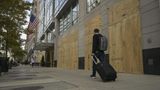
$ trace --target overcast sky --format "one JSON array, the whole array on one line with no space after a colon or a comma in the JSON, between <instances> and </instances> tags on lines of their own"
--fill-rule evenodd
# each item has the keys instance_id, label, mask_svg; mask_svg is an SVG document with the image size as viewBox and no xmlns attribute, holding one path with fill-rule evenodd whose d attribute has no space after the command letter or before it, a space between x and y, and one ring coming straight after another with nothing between
<instances>
[{"instance_id":1,"label":"overcast sky","mask_svg":"<svg viewBox=\"0 0 160 90\"><path fill-rule=\"evenodd\" d=\"M25 0L31 2L34 0Z\"/></svg>"}]
</instances>

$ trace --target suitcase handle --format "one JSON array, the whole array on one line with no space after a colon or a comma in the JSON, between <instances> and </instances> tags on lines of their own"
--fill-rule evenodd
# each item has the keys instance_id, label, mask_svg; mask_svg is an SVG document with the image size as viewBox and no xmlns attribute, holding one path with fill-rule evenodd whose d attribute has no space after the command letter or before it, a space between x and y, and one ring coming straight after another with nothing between
<instances>
[{"instance_id":1,"label":"suitcase handle","mask_svg":"<svg viewBox=\"0 0 160 90\"><path fill-rule=\"evenodd\" d=\"M98 59L97 56L94 54L93 53L92 58L94 63L96 64L100 63L99 57ZM94 60L94 56L96 58L97 62Z\"/></svg>"}]
</instances>

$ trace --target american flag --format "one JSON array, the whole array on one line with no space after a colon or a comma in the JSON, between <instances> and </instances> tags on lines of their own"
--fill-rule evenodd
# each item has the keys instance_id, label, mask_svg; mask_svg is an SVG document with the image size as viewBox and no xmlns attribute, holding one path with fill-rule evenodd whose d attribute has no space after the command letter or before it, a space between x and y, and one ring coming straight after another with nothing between
<instances>
[{"instance_id":1,"label":"american flag","mask_svg":"<svg viewBox=\"0 0 160 90\"><path fill-rule=\"evenodd\" d=\"M28 30L35 30L33 29L37 26L38 22L38 18L37 20L36 16L34 16L31 12L30 22L29 23Z\"/></svg>"}]
</instances>

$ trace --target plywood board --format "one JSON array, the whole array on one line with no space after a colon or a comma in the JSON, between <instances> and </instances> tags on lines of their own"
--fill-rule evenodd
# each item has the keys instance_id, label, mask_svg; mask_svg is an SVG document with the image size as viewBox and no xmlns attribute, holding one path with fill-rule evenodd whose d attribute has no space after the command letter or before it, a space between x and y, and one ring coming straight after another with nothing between
<instances>
[{"instance_id":1,"label":"plywood board","mask_svg":"<svg viewBox=\"0 0 160 90\"><path fill-rule=\"evenodd\" d=\"M118 72L137 73L143 73L142 55L141 36L140 22L139 7L139 0L122 0L109 9L108 15L109 17L109 31L108 29L109 37L109 58L111 63L115 68Z\"/></svg>"},{"instance_id":2,"label":"plywood board","mask_svg":"<svg viewBox=\"0 0 160 90\"><path fill-rule=\"evenodd\" d=\"M77 52L78 48L78 31L74 30L70 30L72 31L70 32L66 35L63 37L59 39L58 48L58 67L66 69L70 69L70 70L74 69L78 69L78 50Z\"/></svg>"}]
</instances>

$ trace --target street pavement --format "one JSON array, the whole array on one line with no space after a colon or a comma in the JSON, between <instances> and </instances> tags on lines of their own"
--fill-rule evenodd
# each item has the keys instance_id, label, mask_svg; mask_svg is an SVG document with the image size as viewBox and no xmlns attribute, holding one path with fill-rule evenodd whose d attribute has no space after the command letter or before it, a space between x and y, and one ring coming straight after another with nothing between
<instances>
[{"instance_id":1,"label":"street pavement","mask_svg":"<svg viewBox=\"0 0 160 90\"><path fill-rule=\"evenodd\" d=\"M80 70L70 70L53 68L39 67L38 66L34 67L21 65L22 66L14 67L7 73L5 73L1 76L0 77L0 90L160 90L160 76L156 75L150 75L134 74L130 74L118 73L118 77L116 81L108 82L102 82L102 81L98 75L97 74L97 78L95 79L90 78L89 76L91 72L90 71Z\"/></svg>"}]
</instances>

